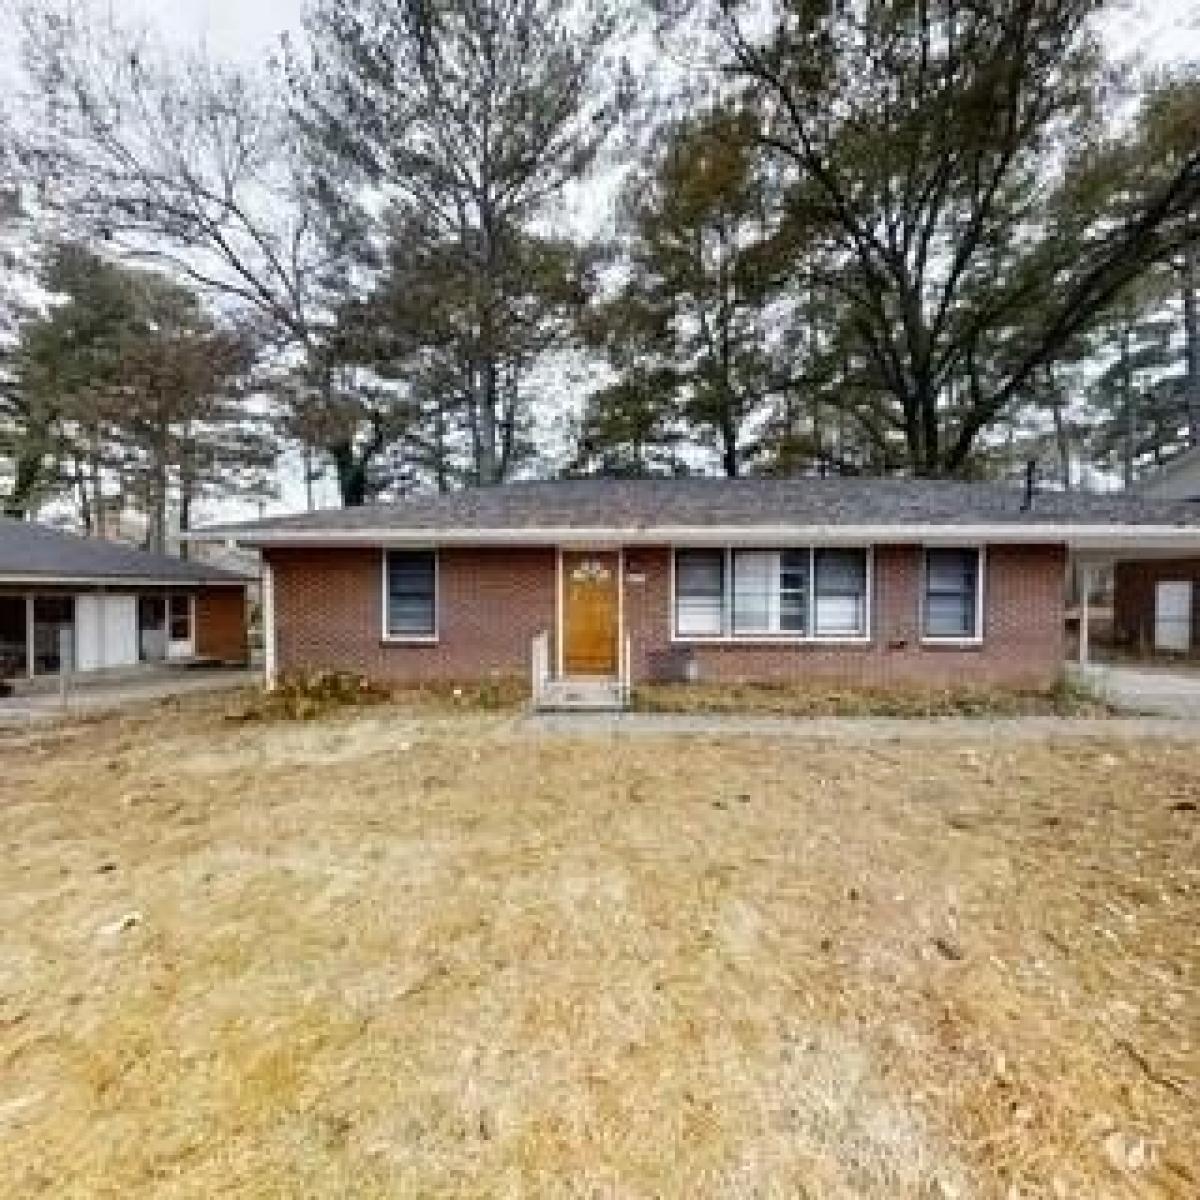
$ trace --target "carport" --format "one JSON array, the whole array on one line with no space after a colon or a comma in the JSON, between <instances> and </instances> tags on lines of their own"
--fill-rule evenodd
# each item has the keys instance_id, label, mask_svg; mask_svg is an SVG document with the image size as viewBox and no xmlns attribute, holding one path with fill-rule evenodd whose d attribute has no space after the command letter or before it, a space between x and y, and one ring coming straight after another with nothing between
<instances>
[{"instance_id":1,"label":"carport","mask_svg":"<svg viewBox=\"0 0 1200 1200\"><path fill-rule=\"evenodd\" d=\"M246 662L246 577L205 564L146 552L120 544L77 536L32 523L0 518L0 678L31 680L69 670L83 672L133 668L144 663L205 660L228 663Z\"/></svg>"},{"instance_id":2,"label":"carport","mask_svg":"<svg viewBox=\"0 0 1200 1200\"><path fill-rule=\"evenodd\" d=\"M1200 649L1200 607L1191 603L1194 584L1200 580L1200 506L1188 500L1154 499L1130 493L1114 493L1111 512L1125 519L1119 523L1075 527L1068 544L1070 569L1078 580L1080 594L1077 660L1086 667L1093 658L1092 597L1098 577L1107 570L1114 577L1114 632L1132 649L1159 649L1173 653L1189 653ZM1139 613L1137 621L1130 623L1130 613ZM1122 626L1125 637L1120 637L1118 628Z\"/></svg>"}]
</instances>

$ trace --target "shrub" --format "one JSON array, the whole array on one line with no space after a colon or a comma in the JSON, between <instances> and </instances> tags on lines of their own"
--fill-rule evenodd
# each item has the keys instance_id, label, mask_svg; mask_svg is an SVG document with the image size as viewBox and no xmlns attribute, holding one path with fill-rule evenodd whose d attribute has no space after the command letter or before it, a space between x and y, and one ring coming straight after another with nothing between
<instances>
[{"instance_id":1,"label":"shrub","mask_svg":"<svg viewBox=\"0 0 1200 1200\"><path fill-rule=\"evenodd\" d=\"M243 710L228 714L228 719L246 721L268 719L297 720L311 720L341 708L365 706L387 702L393 697L391 691L373 682L365 676L350 672L320 670L281 676L272 691L257 694Z\"/></svg>"}]
</instances>

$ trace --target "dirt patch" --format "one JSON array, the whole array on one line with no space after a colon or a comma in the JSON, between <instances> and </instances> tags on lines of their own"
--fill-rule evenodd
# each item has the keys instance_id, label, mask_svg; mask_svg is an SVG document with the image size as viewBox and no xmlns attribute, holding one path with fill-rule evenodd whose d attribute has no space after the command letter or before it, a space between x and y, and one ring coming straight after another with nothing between
<instances>
[{"instance_id":1,"label":"dirt patch","mask_svg":"<svg viewBox=\"0 0 1200 1200\"><path fill-rule=\"evenodd\" d=\"M225 721L225 701L209 700L4 742L0 795L0 1176L13 1196L802 1196L823 1197L1194 1196L1200 1179L1200 822L1200 754L1190 743L832 743L748 738L531 739L506 717L373 707L331 720L249 726Z\"/></svg>"}]
</instances>

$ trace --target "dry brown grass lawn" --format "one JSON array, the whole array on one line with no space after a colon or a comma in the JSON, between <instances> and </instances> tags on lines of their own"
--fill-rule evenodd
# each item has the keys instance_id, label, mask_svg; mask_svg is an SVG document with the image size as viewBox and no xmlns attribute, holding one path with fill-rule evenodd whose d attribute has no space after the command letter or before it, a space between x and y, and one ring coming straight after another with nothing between
<instances>
[{"instance_id":1,"label":"dry brown grass lawn","mask_svg":"<svg viewBox=\"0 0 1200 1200\"><path fill-rule=\"evenodd\" d=\"M1111 706L1064 680L1055 687L1043 690L975 687L919 688L755 683L695 684L641 684L634 692L634 706L642 711L809 717L874 717L895 718L1071 716L1100 717L1114 715Z\"/></svg>"},{"instance_id":2,"label":"dry brown grass lawn","mask_svg":"<svg viewBox=\"0 0 1200 1200\"><path fill-rule=\"evenodd\" d=\"M1182 743L975 743L531 738L507 716L446 716L386 707L306 725L227 723L213 700L158 713L0 739L0 1177L6 1197L696 1197L1197 1196L1200 1183L1200 750Z\"/></svg>"}]
</instances>

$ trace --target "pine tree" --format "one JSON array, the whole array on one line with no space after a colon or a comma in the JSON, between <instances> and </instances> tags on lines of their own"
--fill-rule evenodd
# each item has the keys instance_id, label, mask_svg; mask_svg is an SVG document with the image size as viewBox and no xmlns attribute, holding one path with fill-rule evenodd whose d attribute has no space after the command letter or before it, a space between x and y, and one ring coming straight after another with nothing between
<instances>
[{"instance_id":1,"label":"pine tree","mask_svg":"<svg viewBox=\"0 0 1200 1200\"><path fill-rule=\"evenodd\" d=\"M440 362L432 378L440 385L453 380L453 396L433 409L442 419L450 415L464 427L471 479L486 484L503 481L519 461L530 415L529 374L539 356L551 345L560 304L579 278L578 262L542 230L567 184L581 179L604 141L616 115L604 52L611 30L609 17L565 0L318 0L305 21L313 54L296 112L316 153L325 157L330 175L368 188L390 214L389 273L382 290L431 300L417 323L419 344L437 352Z\"/></svg>"},{"instance_id":2,"label":"pine tree","mask_svg":"<svg viewBox=\"0 0 1200 1200\"><path fill-rule=\"evenodd\" d=\"M592 340L603 348L620 381L592 400L584 427L587 456L603 462L605 437L626 438L636 428L665 450L681 431L714 452L723 475L738 476L755 455L754 434L782 368L773 352L773 331L782 314L769 312L773 294L768 238L776 220L768 180L757 170L745 114L717 111L701 119L670 124L664 131L649 169L634 175L626 186L623 222L627 238L628 278L618 295L592 315ZM640 453L627 458L639 470L649 466ZM658 466L673 466L670 454Z\"/></svg>"}]
</instances>

